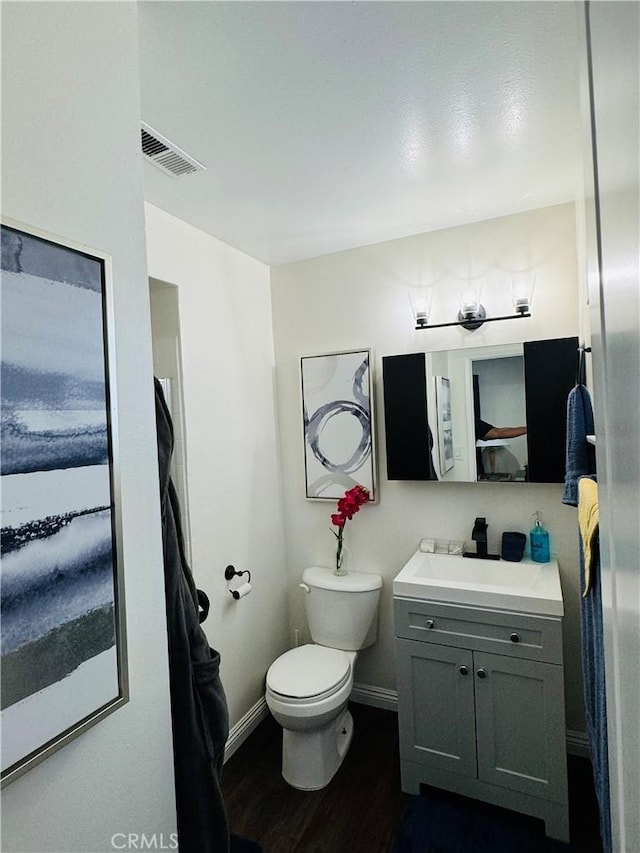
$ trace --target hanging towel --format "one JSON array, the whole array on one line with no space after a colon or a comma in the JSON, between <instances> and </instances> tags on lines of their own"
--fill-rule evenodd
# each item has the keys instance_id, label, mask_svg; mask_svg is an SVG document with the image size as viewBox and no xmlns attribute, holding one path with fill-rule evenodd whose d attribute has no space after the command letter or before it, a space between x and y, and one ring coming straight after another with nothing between
<instances>
[{"instance_id":1,"label":"hanging towel","mask_svg":"<svg viewBox=\"0 0 640 853\"><path fill-rule=\"evenodd\" d=\"M578 506L578 479L582 476L595 475L595 448L587 442L586 435L594 433L594 424L591 400L588 390L585 386L580 384L575 386L568 395L567 406L565 483L562 502L572 506Z\"/></svg>"},{"instance_id":2,"label":"hanging towel","mask_svg":"<svg viewBox=\"0 0 640 853\"><path fill-rule=\"evenodd\" d=\"M593 582L598 545L599 519L598 490L597 482L587 477L582 477L578 482L578 520L582 541L584 557L584 588L581 596L586 597L590 592Z\"/></svg>"},{"instance_id":3,"label":"hanging towel","mask_svg":"<svg viewBox=\"0 0 640 853\"><path fill-rule=\"evenodd\" d=\"M581 632L582 666L586 728L593 771L594 788L598 800L600 831L603 853L612 853L609 777L605 666L603 628L601 577L599 555L597 485L588 478L581 478L578 484L580 502L578 506L579 527L580 583L584 591L581 601Z\"/></svg>"}]
</instances>

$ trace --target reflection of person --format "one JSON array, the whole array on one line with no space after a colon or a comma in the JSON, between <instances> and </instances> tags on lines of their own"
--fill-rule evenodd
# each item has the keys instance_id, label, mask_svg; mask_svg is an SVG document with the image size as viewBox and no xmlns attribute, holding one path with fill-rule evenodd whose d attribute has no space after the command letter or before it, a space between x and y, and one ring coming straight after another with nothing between
<instances>
[{"instance_id":1,"label":"reflection of person","mask_svg":"<svg viewBox=\"0 0 640 853\"><path fill-rule=\"evenodd\" d=\"M475 434L476 440L485 441L500 439L514 438L527 434L527 426L505 427L496 427L477 417L475 419Z\"/></svg>"}]
</instances>

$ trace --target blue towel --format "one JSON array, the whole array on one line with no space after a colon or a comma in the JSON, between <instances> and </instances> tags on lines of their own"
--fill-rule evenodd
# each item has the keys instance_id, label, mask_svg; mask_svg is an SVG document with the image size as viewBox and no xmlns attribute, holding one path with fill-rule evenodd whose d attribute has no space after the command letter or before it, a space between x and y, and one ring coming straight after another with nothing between
<instances>
[{"instance_id":1,"label":"blue towel","mask_svg":"<svg viewBox=\"0 0 640 853\"><path fill-rule=\"evenodd\" d=\"M578 506L578 479L582 476L587 476L595 474L595 448L587 442L586 435L594 433L594 424L593 413L590 395L586 387L580 384L575 386L568 395L567 406L566 447L565 482L562 503L574 506Z\"/></svg>"},{"instance_id":2,"label":"blue towel","mask_svg":"<svg viewBox=\"0 0 640 853\"><path fill-rule=\"evenodd\" d=\"M600 831L603 853L612 853L608 751L608 742L602 606L599 553L596 553L596 563L593 569L594 575L589 596L581 598L581 631L583 686L584 690L586 725L593 771L594 787L599 807ZM580 579L582 588L585 582L585 566L583 546L580 538Z\"/></svg>"}]
</instances>

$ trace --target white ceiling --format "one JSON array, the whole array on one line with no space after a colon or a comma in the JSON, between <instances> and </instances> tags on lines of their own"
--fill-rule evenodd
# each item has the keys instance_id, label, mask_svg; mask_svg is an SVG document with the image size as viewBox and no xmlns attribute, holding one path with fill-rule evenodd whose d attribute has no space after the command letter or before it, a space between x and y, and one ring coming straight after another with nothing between
<instances>
[{"instance_id":1,"label":"white ceiling","mask_svg":"<svg viewBox=\"0 0 640 853\"><path fill-rule=\"evenodd\" d=\"M246 2L145 0L139 6L142 119L208 168L206 172L174 179L145 163L145 195L148 201L262 261L273 265L574 199L582 179L581 132L576 58L579 45L575 2L429 2Z\"/></svg>"}]
</instances>

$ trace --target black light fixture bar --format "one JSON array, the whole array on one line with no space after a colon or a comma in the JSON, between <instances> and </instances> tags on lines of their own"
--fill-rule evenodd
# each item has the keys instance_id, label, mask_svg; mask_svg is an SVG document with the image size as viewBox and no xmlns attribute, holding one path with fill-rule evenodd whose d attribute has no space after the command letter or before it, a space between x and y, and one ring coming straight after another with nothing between
<instances>
[{"instance_id":1,"label":"black light fixture bar","mask_svg":"<svg viewBox=\"0 0 640 853\"><path fill-rule=\"evenodd\" d=\"M513 314L495 317L486 317L483 319L477 319L473 317L466 319L445 323L430 325L428 323L416 324L415 330L433 329L440 328L458 326L469 326L477 323L477 327L485 323L504 320L523 318L528 318L532 316L530 312L521 312Z\"/></svg>"}]
</instances>

